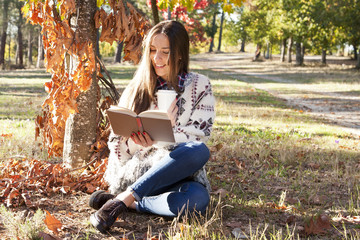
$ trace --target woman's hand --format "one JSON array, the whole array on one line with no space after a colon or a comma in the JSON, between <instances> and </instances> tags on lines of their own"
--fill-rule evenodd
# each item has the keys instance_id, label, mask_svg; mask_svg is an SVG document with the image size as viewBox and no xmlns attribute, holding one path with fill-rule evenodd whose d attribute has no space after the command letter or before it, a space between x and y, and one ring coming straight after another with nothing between
<instances>
[{"instance_id":1,"label":"woman's hand","mask_svg":"<svg viewBox=\"0 0 360 240\"><path fill-rule=\"evenodd\" d=\"M176 104L177 103L177 99L175 99L170 106L167 112L169 117L170 118L172 127L174 127L176 122L178 110L178 108Z\"/></svg>"},{"instance_id":2,"label":"woman's hand","mask_svg":"<svg viewBox=\"0 0 360 240\"><path fill-rule=\"evenodd\" d=\"M137 132L139 133L133 133L131 136L131 138L134 142L135 143L144 147L148 147L153 145L155 143L151 138L146 132L140 133L142 132Z\"/></svg>"}]
</instances>

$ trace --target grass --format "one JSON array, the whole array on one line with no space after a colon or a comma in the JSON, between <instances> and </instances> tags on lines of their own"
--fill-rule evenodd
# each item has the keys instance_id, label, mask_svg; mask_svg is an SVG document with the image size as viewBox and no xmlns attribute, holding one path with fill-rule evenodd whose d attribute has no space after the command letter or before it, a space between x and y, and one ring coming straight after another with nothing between
<instances>
[{"instance_id":1,"label":"grass","mask_svg":"<svg viewBox=\"0 0 360 240\"><path fill-rule=\"evenodd\" d=\"M273 84L270 80L257 77L228 74L224 72L204 69L195 63L191 66L195 71L209 76L212 80L213 89L217 100L216 111L217 115L213 133L209 143L212 153L212 157L207 166L213 188L212 201L208 216L200 218L175 219L163 229L161 235L171 239L236 239L234 234L249 239L330 239L357 239L359 235L357 222L352 220L360 214L360 186L358 181L360 164L360 138L321 118L313 116L299 109L289 107L284 100L254 87L256 83ZM48 79L48 74L35 72L29 78L20 71L5 73L0 79L0 159L6 160L13 156L21 155L29 158L33 157L46 160L46 154L42 152L38 142L34 141L34 119L40 110L41 102L46 96L42 89L42 83ZM329 68L313 68L314 75L309 74L305 77L300 68L296 68L289 78L297 84L274 84L273 90L283 89L303 96L307 89L299 87L311 83L314 89L330 89L338 91L348 91L349 86L353 87L349 95L356 95L359 90L359 82L350 76L357 75L351 71L340 70L335 74L329 74ZM124 64L107 67L120 93L131 78L135 70L133 66ZM320 234L305 235L304 227L311 217L323 213L331 218L332 228ZM93 228L89 227L79 227L75 230L68 230L75 239L87 238L99 236ZM74 226L90 213L85 211L79 218L73 217ZM160 234L158 229L154 229L160 223L148 227L148 235L154 231ZM220 201L215 192L221 190L224 194ZM319 75L323 76L321 80L316 80ZM242 67L246 70L246 61ZM342 216L343 223L338 220Z\"/></svg>"}]
</instances>

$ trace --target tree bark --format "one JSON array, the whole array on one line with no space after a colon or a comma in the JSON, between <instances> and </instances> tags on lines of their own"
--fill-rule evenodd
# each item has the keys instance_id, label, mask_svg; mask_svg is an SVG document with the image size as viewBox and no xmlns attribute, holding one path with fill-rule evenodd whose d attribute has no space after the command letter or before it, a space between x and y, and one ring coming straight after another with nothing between
<instances>
[{"instance_id":1,"label":"tree bark","mask_svg":"<svg viewBox=\"0 0 360 240\"><path fill-rule=\"evenodd\" d=\"M28 64L30 67L33 63L32 58L32 30L33 29L29 28L28 37Z\"/></svg>"},{"instance_id":2,"label":"tree bark","mask_svg":"<svg viewBox=\"0 0 360 240\"><path fill-rule=\"evenodd\" d=\"M171 11L170 6L168 6L167 13L168 13L167 20L171 20Z\"/></svg>"},{"instance_id":3,"label":"tree bark","mask_svg":"<svg viewBox=\"0 0 360 240\"><path fill-rule=\"evenodd\" d=\"M270 57L270 44L271 43L267 42L267 47L265 57L265 59L269 59Z\"/></svg>"},{"instance_id":4,"label":"tree bark","mask_svg":"<svg viewBox=\"0 0 360 240\"><path fill-rule=\"evenodd\" d=\"M114 58L114 63L121 63L121 59L123 47L123 40L120 44L118 41L117 46L116 52Z\"/></svg>"},{"instance_id":5,"label":"tree bark","mask_svg":"<svg viewBox=\"0 0 360 240\"><path fill-rule=\"evenodd\" d=\"M284 62L285 61L286 45L286 41L287 39L285 38L283 39L282 40L281 45L281 49L280 62Z\"/></svg>"},{"instance_id":6,"label":"tree bark","mask_svg":"<svg viewBox=\"0 0 360 240\"><path fill-rule=\"evenodd\" d=\"M242 39L241 44L240 52L245 52L245 39Z\"/></svg>"},{"instance_id":7,"label":"tree bark","mask_svg":"<svg viewBox=\"0 0 360 240\"><path fill-rule=\"evenodd\" d=\"M217 12L216 9L213 15L212 23L212 27L211 40L210 45L209 52L213 52L214 42L214 38L216 31L216 18Z\"/></svg>"},{"instance_id":8,"label":"tree bark","mask_svg":"<svg viewBox=\"0 0 360 240\"><path fill-rule=\"evenodd\" d=\"M353 45L354 51L354 59L357 60L358 58L357 52L357 48L356 45Z\"/></svg>"},{"instance_id":9,"label":"tree bark","mask_svg":"<svg viewBox=\"0 0 360 240\"><path fill-rule=\"evenodd\" d=\"M356 68L359 69L360 69L360 58L359 56L357 60L357 63ZM358 56L360 55L360 47L359 50L359 55Z\"/></svg>"},{"instance_id":10,"label":"tree bark","mask_svg":"<svg viewBox=\"0 0 360 240\"><path fill-rule=\"evenodd\" d=\"M96 75L95 71L92 75L92 83L90 88L88 91L81 93L77 99L77 104L79 112L70 115L66 122L64 141L63 160L66 165L70 167L76 167L90 160L90 145L94 142L96 137L97 117L98 84L96 80ZM96 46L97 34L94 21L94 16L96 9L96 1L88 0L76 0L76 4L79 8L77 21L75 25L79 34L79 38L82 43L88 40L92 43L94 53L96 53ZM70 57L70 64L72 63L76 66L78 63L74 57Z\"/></svg>"},{"instance_id":11,"label":"tree bark","mask_svg":"<svg viewBox=\"0 0 360 240\"><path fill-rule=\"evenodd\" d=\"M261 54L261 47L263 47L259 44L257 44L255 55L253 60L255 61L258 60Z\"/></svg>"},{"instance_id":12,"label":"tree bark","mask_svg":"<svg viewBox=\"0 0 360 240\"><path fill-rule=\"evenodd\" d=\"M18 14L19 12L19 18L17 24L17 41L16 60L16 65L19 65L16 67L23 68L24 64L23 63L23 55L24 50L23 45L23 39L22 28L23 18L21 9L22 5L21 4L17 4Z\"/></svg>"},{"instance_id":13,"label":"tree bark","mask_svg":"<svg viewBox=\"0 0 360 240\"><path fill-rule=\"evenodd\" d=\"M326 51L324 48L322 51L322 56L321 60L322 64L326 64Z\"/></svg>"},{"instance_id":14,"label":"tree bark","mask_svg":"<svg viewBox=\"0 0 360 240\"><path fill-rule=\"evenodd\" d=\"M158 9L157 5L157 1L155 0L151 0L151 5L152 13L154 24L155 25L160 22L159 17Z\"/></svg>"},{"instance_id":15,"label":"tree bark","mask_svg":"<svg viewBox=\"0 0 360 240\"><path fill-rule=\"evenodd\" d=\"M5 62L5 50L7 34L8 22L8 15L9 1L7 0L3 0L3 4L2 5L3 7L2 12L3 10L2 17L2 25L1 34L0 51L0 65L3 65Z\"/></svg>"},{"instance_id":16,"label":"tree bark","mask_svg":"<svg viewBox=\"0 0 360 240\"><path fill-rule=\"evenodd\" d=\"M302 50L301 44L300 42L296 42L296 65L300 66L303 65Z\"/></svg>"},{"instance_id":17,"label":"tree bark","mask_svg":"<svg viewBox=\"0 0 360 240\"><path fill-rule=\"evenodd\" d=\"M288 63L291 63L292 61L292 51L291 53L293 42L293 38L291 37L290 36L289 40L287 52L287 59Z\"/></svg>"},{"instance_id":18,"label":"tree bark","mask_svg":"<svg viewBox=\"0 0 360 240\"><path fill-rule=\"evenodd\" d=\"M223 29L224 15L225 15L224 11L222 11L220 24L219 39L217 51L220 52L221 50L222 35Z\"/></svg>"},{"instance_id":19,"label":"tree bark","mask_svg":"<svg viewBox=\"0 0 360 240\"><path fill-rule=\"evenodd\" d=\"M42 35L40 30L38 38L38 54L37 59L36 68L43 68L44 66L44 50L42 42Z\"/></svg>"}]
</instances>

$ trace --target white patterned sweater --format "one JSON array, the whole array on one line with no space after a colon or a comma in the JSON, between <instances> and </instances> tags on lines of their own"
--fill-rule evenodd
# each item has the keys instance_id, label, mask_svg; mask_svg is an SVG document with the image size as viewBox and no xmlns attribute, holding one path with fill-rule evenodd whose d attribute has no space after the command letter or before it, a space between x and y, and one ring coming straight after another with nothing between
<instances>
[{"instance_id":1,"label":"white patterned sweater","mask_svg":"<svg viewBox=\"0 0 360 240\"><path fill-rule=\"evenodd\" d=\"M215 107L215 99L212 92L210 81L206 76L195 73L189 73L186 78L184 84L184 91L178 98L178 115L174 129L173 127L176 144L184 142L195 141L200 141L206 143L210 135L215 116L214 105ZM109 184L110 193L117 194L124 190L141 176L156 162L170 152L171 146L158 146L154 145L146 148L136 144L130 139L125 142L122 137L116 135L112 132L110 135L108 145L110 152L107 168L105 172L105 179ZM210 186L204 167L193 175L193 179L201 183L210 191ZM125 91L120 98L119 106L124 106L128 96ZM153 102L151 108L156 107Z\"/></svg>"}]
</instances>

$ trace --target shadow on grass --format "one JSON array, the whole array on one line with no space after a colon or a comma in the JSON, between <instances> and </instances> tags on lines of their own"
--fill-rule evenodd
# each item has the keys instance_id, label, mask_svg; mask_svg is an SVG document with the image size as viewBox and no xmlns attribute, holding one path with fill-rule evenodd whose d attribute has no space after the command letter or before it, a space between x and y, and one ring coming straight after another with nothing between
<instances>
[{"instance_id":1,"label":"shadow on grass","mask_svg":"<svg viewBox=\"0 0 360 240\"><path fill-rule=\"evenodd\" d=\"M6 84L1 84L0 87L0 95L6 93L6 95L11 95L20 96L22 95L27 96L28 93L34 93L38 94L47 95L46 91L44 89L43 85L38 85L26 86L18 84L14 85Z\"/></svg>"}]
</instances>

